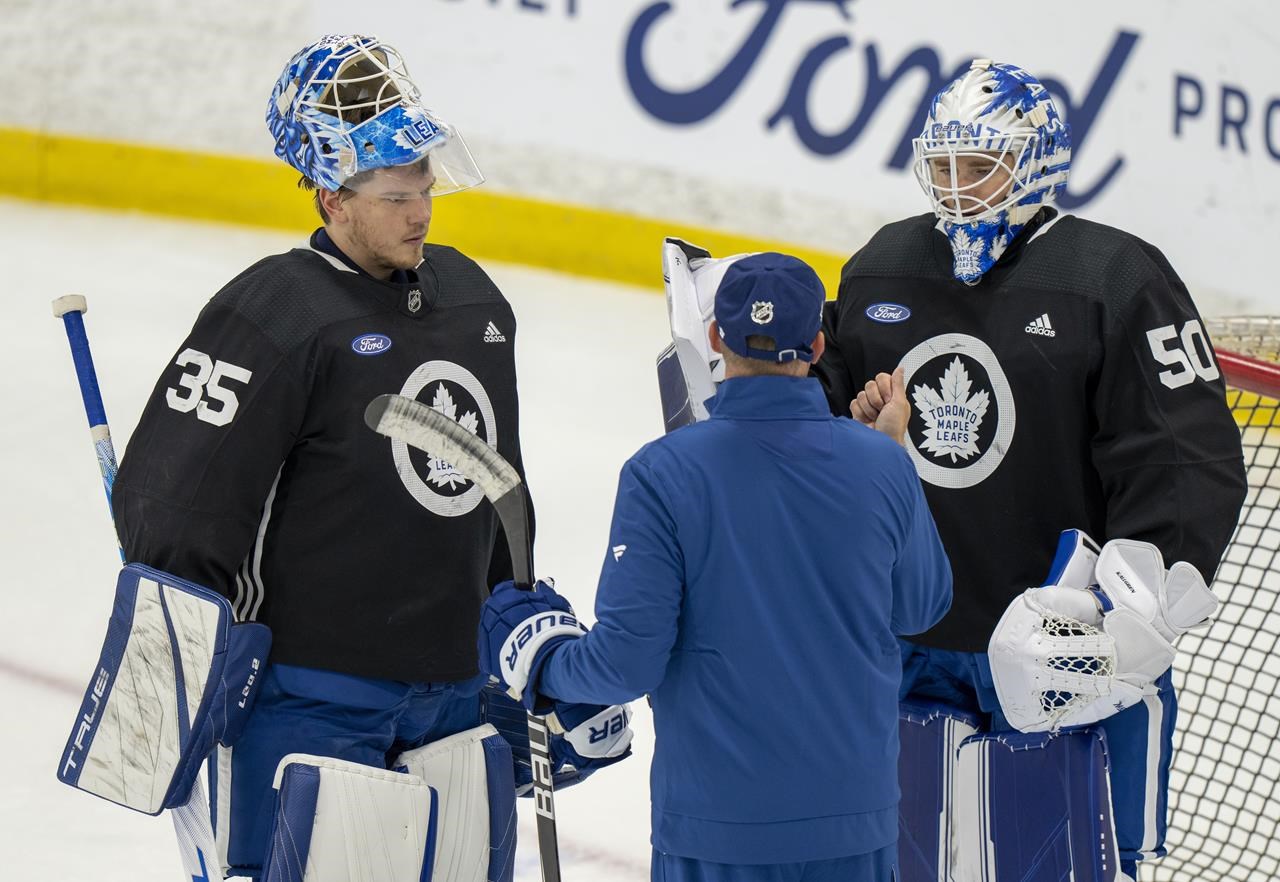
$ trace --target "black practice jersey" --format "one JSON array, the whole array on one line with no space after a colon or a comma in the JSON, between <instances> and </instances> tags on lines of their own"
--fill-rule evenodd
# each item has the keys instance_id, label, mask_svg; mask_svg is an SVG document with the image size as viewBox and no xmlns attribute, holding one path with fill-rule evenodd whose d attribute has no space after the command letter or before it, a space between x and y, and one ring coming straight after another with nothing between
<instances>
[{"instance_id":1,"label":"black practice jersey","mask_svg":"<svg viewBox=\"0 0 1280 882\"><path fill-rule=\"evenodd\" d=\"M237 619L262 621L273 629L273 661L412 682L461 680L477 674L476 635L480 609L493 581L511 577L510 560L496 513L475 485L445 463L369 430L362 419L366 404L381 393L403 393L441 411L482 437L521 472L512 309L489 277L472 261L450 247L425 245L423 263L401 284L376 280L309 246L267 258L246 270L213 297L159 380L126 450L114 487L113 507L125 556L217 590L232 600Z\"/></svg>"},{"instance_id":2,"label":"black practice jersey","mask_svg":"<svg viewBox=\"0 0 1280 882\"><path fill-rule=\"evenodd\" d=\"M850 402L873 375L904 366L911 411L907 442L954 570L954 603L942 623L914 640L925 645L960 651L985 651L990 634L1013 597L1046 578L1060 530L1081 527L1095 539L1130 538L1155 543L1167 561L1188 560L1210 579L1232 533L1246 489L1239 433L1224 399L1224 384L1210 343L1185 287L1157 248L1118 230L1045 209L977 285L970 287L952 278L952 249L930 214L884 227L843 269L837 302L828 303L824 325L828 348L814 370L825 386L833 412L848 416ZM858 481L857 475L839 475L832 480Z\"/></svg>"}]
</instances>

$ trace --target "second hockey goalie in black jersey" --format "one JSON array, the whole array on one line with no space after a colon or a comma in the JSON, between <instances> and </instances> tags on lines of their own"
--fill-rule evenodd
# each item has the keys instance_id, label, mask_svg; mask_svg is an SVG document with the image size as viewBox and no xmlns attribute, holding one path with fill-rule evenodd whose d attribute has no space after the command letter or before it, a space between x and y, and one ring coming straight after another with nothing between
<instances>
[{"instance_id":1,"label":"second hockey goalie in black jersey","mask_svg":"<svg viewBox=\"0 0 1280 882\"><path fill-rule=\"evenodd\" d=\"M907 445L948 548L956 578L956 602L940 624L913 641L944 649L979 653L1012 598L1047 574L1059 531L1073 524L1094 535L1144 539L1157 545L1168 560L1188 560L1210 580L1232 532L1245 489L1239 435L1225 402L1223 382L1208 338L1186 288L1157 248L1121 231L1044 207L975 288L959 283L951 274L952 252L932 213L882 228L844 267L838 301L829 305L825 330L831 345L816 371L823 380L834 411L846 413L866 378L901 364L912 408Z\"/></svg>"},{"instance_id":2,"label":"second hockey goalie in black jersey","mask_svg":"<svg viewBox=\"0 0 1280 882\"><path fill-rule=\"evenodd\" d=\"M1239 433L1225 401L1223 379L1197 309L1181 280L1157 248L1123 231L1059 213L1050 203L1067 186L1071 137L1045 86L1020 67L980 59L935 97L916 147L915 173L935 212L887 225L844 266L837 300L825 312L826 355L815 368L834 411L872 425L895 390L911 403L905 446L914 461L954 572L954 603L940 624L902 644L904 698L941 704L980 727L1007 733L987 653L993 631L1014 598L1046 580L1060 532L1073 528L1100 540L1140 540L1153 544L1168 562L1187 561L1210 582L1233 530L1246 489ZM1115 840L1123 878L1136 879L1136 861L1164 855L1166 793L1176 702L1169 670L1144 685L1142 702L1116 705L1104 721L1115 826L1081 847L1083 855ZM1017 864L1019 847L1036 850L1023 833L1002 837L995 832L994 846L951 849L974 872L995 873L987 858ZM939 806L930 804L901 825L905 836L937 837ZM994 815L1008 795L955 807L957 816ZM1030 782L1028 803L1045 805L1053 782ZM943 867L904 868L904 879L933 878ZM995 794L997 771L982 780L983 794ZM950 769L957 751L944 745L941 766ZM1043 694L1043 702L1075 700L1071 693Z\"/></svg>"}]
</instances>

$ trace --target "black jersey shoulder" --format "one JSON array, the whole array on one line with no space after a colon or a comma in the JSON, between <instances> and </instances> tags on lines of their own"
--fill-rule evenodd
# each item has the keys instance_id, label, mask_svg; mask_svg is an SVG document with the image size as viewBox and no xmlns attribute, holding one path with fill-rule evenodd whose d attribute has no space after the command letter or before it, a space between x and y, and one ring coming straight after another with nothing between
<instances>
[{"instance_id":1,"label":"black jersey shoulder","mask_svg":"<svg viewBox=\"0 0 1280 882\"><path fill-rule=\"evenodd\" d=\"M847 261L842 271L842 278L866 276L891 277L947 277L933 254L936 216L930 213L887 224L875 233L869 241Z\"/></svg>"},{"instance_id":2,"label":"black jersey shoulder","mask_svg":"<svg viewBox=\"0 0 1280 882\"><path fill-rule=\"evenodd\" d=\"M1180 283L1172 268L1158 249L1134 235L1114 227L1067 215L1050 224L1026 246L1009 277L1008 284L1047 290L1069 292L1105 303L1112 308L1123 310L1130 300L1150 282L1159 280L1171 285Z\"/></svg>"},{"instance_id":3,"label":"black jersey shoulder","mask_svg":"<svg viewBox=\"0 0 1280 882\"><path fill-rule=\"evenodd\" d=\"M211 300L206 309L219 307L232 310L259 329L268 340L282 352L289 352L328 325L386 311L386 307L359 290L360 285L376 283L335 267L322 255L307 248L296 248L287 252L267 257L257 262L228 283Z\"/></svg>"},{"instance_id":4,"label":"black jersey shoulder","mask_svg":"<svg viewBox=\"0 0 1280 882\"><path fill-rule=\"evenodd\" d=\"M424 261L418 270L419 274L433 274L438 283L439 293L435 308L499 302L506 302L505 298L492 280L476 262L451 246L427 243L424 247Z\"/></svg>"}]
</instances>

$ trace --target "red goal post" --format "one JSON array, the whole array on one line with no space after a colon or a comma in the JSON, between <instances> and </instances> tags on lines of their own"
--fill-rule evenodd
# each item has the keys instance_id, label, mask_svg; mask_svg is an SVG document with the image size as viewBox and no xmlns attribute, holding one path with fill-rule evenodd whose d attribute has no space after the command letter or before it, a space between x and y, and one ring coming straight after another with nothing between
<instances>
[{"instance_id":1,"label":"red goal post","mask_svg":"<svg viewBox=\"0 0 1280 882\"><path fill-rule=\"evenodd\" d=\"M1227 399L1241 431L1249 489L1237 526L1215 579L1214 590L1222 603L1211 627L1181 637L1175 671L1179 706L1169 797L1168 857L1139 868L1143 882L1258 882L1280 879L1280 317L1230 317L1204 322L1228 387Z\"/></svg>"}]
</instances>

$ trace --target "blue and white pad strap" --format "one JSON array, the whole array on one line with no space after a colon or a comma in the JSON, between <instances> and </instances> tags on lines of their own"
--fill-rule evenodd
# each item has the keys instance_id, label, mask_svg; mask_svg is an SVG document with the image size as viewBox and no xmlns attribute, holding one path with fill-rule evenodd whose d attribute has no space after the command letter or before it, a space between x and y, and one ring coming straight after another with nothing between
<instances>
[{"instance_id":1,"label":"blue and white pad strap","mask_svg":"<svg viewBox=\"0 0 1280 882\"><path fill-rule=\"evenodd\" d=\"M232 741L249 710L270 643L270 632L262 625L234 625L229 602L215 592L145 566L130 563L119 574L113 609L100 656L60 762L58 778L70 785L147 814L185 804L193 782L215 741Z\"/></svg>"}]
</instances>

